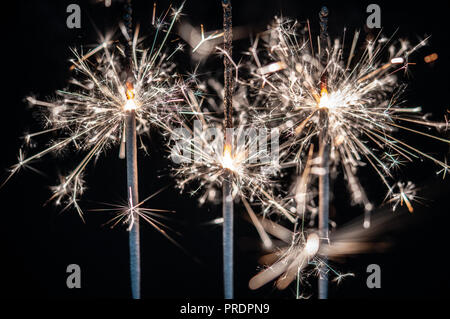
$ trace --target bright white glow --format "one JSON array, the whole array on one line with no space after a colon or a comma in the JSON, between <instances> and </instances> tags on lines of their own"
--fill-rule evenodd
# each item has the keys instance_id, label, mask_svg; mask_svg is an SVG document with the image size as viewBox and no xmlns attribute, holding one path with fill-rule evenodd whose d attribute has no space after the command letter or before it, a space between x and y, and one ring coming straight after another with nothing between
<instances>
[{"instance_id":1,"label":"bright white glow","mask_svg":"<svg viewBox=\"0 0 450 319\"><path fill-rule=\"evenodd\" d=\"M231 155L231 148L229 145L225 145L223 158L222 161L222 167L226 169L234 170L234 166L233 159Z\"/></svg>"},{"instance_id":2,"label":"bright white glow","mask_svg":"<svg viewBox=\"0 0 450 319\"><path fill-rule=\"evenodd\" d=\"M323 92L320 98L319 107L320 108L330 108L331 106L329 97L327 91Z\"/></svg>"},{"instance_id":3,"label":"bright white glow","mask_svg":"<svg viewBox=\"0 0 450 319\"><path fill-rule=\"evenodd\" d=\"M280 61L279 62L275 62L260 68L258 71L261 74L266 74L276 72L284 69L288 67L287 66L284 62Z\"/></svg>"},{"instance_id":4,"label":"bright white glow","mask_svg":"<svg viewBox=\"0 0 450 319\"><path fill-rule=\"evenodd\" d=\"M319 248L320 241L319 236L315 233L313 233L308 236L306 244L304 248L305 251L308 256L313 256L318 252Z\"/></svg>"},{"instance_id":5,"label":"bright white glow","mask_svg":"<svg viewBox=\"0 0 450 319\"><path fill-rule=\"evenodd\" d=\"M134 99L129 99L124 106L125 111L131 110L135 110L136 109L136 105L134 101Z\"/></svg>"},{"instance_id":6,"label":"bright white glow","mask_svg":"<svg viewBox=\"0 0 450 319\"><path fill-rule=\"evenodd\" d=\"M395 58L391 59L391 63L394 64L402 64L404 63L404 59L400 57Z\"/></svg>"},{"instance_id":7,"label":"bright white glow","mask_svg":"<svg viewBox=\"0 0 450 319\"><path fill-rule=\"evenodd\" d=\"M136 105L134 100L135 94L134 89L130 88L128 88L127 92L126 90L127 101L125 105L124 106L125 111L131 110L135 110L136 109Z\"/></svg>"}]
</instances>

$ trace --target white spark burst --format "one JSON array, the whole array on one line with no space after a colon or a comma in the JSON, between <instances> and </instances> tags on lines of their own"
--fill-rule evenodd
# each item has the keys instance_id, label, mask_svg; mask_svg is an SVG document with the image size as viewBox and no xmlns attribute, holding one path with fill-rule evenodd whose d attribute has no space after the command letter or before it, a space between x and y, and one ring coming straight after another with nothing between
<instances>
[{"instance_id":1,"label":"white spark burst","mask_svg":"<svg viewBox=\"0 0 450 319\"><path fill-rule=\"evenodd\" d=\"M372 167L387 188L389 194L395 197L391 184L396 180L392 169L419 158L428 158L446 171L449 167L447 163L394 136L397 131L424 136L436 141L450 144L448 140L409 126L413 125L427 129L446 130L446 123L434 123L421 114L421 107L408 107L400 98L406 86L400 83L396 72L407 69L412 54L426 43L426 39L412 48L407 41L394 42L379 35L373 41L369 41L360 57L356 56L355 48L360 32L355 33L350 51L344 47L344 40L336 39L326 51L314 51L309 29L292 20L277 18L268 30L257 37L249 53L253 58L249 66L252 77L248 82L254 97L253 110L250 114L261 126L276 127L284 134L284 141L279 150L286 150L282 163L295 165L300 169L305 167L309 146L315 144L320 132L326 130L331 148L331 163L335 172L341 167L354 202L363 206L367 213L374 209L357 177L358 168L368 165ZM319 113L326 113L326 128L322 127ZM324 56L327 61L323 65L319 60ZM308 182L313 183L315 179L311 177ZM313 176L319 171L312 169Z\"/></svg>"},{"instance_id":2,"label":"white spark burst","mask_svg":"<svg viewBox=\"0 0 450 319\"><path fill-rule=\"evenodd\" d=\"M78 201L85 188L83 174L87 165L113 146L120 145L120 157L124 158L125 130L125 119L128 111L132 109L136 115L136 132L140 137L150 133L151 128L160 128L163 132L172 120L176 120L183 111L184 103L184 92L190 80L185 81L175 70L175 64L172 60L174 53L181 50L183 46L179 45L171 52L168 51L167 42L174 24L180 15L181 9L173 9L171 20L167 22L163 19L156 19L154 36L148 49L139 35L139 27L135 29L131 50L131 63L126 59L124 46L109 37L101 37L101 44L86 54L73 50L74 56L72 69L75 73L67 88L56 92L56 97L48 101L41 101L30 96L27 100L45 121L45 129L39 132L26 135L24 149L29 146L33 138L50 133L55 140L50 142L48 147L37 153L28 157L24 157L24 150L20 149L19 162L10 169L11 173L5 182L22 168L50 153L58 153L66 150L85 153L84 157L70 173L62 177L59 184L51 188L52 193L51 200L55 200L56 204L63 204L65 208L72 206L82 215ZM145 146L141 141L141 146L145 151ZM125 31L124 36L129 37Z\"/></svg>"},{"instance_id":3,"label":"white spark burst","mask_svg":"<svg viewBox=\"0 0 450 319\"><path fill-rule=\"evenodd\" d=\"M173 168L173 174L181 190L185 190L188 184L199 185L189 192L193 195L200 192L199 200L202 205L207 201L215 203L220 202L220 190L225 176L231 177L233 198L237 197L249 199L266 205L277 206L285 213L288 218L292 218L289 212L279 205L271 190L271 185L279 169L268 157L267 150L259 148L258 139L249 137L247 132L253 128L250 127L243 111L240 117L234 120L236 128L232 133L234 142L231 148L224 146L225 134L221 119L213 117L215 113L199 111L201 106L197 97L191 91L188 98L195 125L193 129L189 128L186 124L181 131L174 129L171 133L171 141L169 145L172 160L176 163ZM227 170L231 174L224 174ZM234 101L240 101L237 97Z\"/></svg>"}]
</instances>

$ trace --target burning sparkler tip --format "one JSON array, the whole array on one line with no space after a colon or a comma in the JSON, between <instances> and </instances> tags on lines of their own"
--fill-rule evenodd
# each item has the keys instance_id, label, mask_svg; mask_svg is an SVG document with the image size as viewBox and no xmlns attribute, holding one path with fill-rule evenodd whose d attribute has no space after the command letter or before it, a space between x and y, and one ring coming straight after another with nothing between
<instances>
[{"instance_id":1,"label":"burning sparkler tip","mask_svg":"<svg viewBox=\"0 0 450 319\"><path fill-rule=\"evenodd\" d=\"M320 240L319 236L315 233L313 233L308 236L306 244L304 249L308 256L313 256L318 252L320 244Z\"/></svg>"}]
</instances>

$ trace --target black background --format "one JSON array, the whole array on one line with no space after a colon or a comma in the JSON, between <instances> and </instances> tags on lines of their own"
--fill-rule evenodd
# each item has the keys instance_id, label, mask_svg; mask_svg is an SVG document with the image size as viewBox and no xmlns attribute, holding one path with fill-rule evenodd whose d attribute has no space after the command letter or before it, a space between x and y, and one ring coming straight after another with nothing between
<instances>
[{"instance_id":1,"label":"black background","mask_svg":"<svg viewBox=\"0 0 450 319\"><path fill-rule=\"evenodd\" d=\"M103 225L111 217L104 213L88 212L85 225L73 210L60 214L52 205L42 206L50 194L48 186L57 183L57 172L74 165L74 155L58 158L50 155L36 166L48 176L42 176L29 171L18 174L0 191L1 235L2 289L11 297L111 297L130 298L128 263L128 235L122 226L112 229ZM114 28L121 17L122 4L114 2L111 8L88 1L16 1L2 22L5 40L2 50L5 56L2 64L3 98L0 128L3 144L1 150L0 167L5 169L14 164L24 131L37 131L39 127L23 98L32 93L41 99L52 96L55 90L64 87L70 75L68 58L72 58L69 47L95 43L97 38L93 23L102 31ZM402 169L402 175L416 183L422 189L419 195L426 198L423 205L417 204L413 215L402 209L398 210L404 217L389 238L395 245L392 250L382 254L368 254L345 259L343 264L334 264L340 270L354 272L356 276L339 285L331 284L330 298L448 297L450 279L447 264L449 212L448 205L449 183L435 175L436 165L419 161ZM196 199L178 193L169 175L167 155L158 136L149 141L150 156L139 155L139 183L141 198L169 185L168 189L148 203L149 207L176 210L176 214L169 225L183 235L177 238L190 255L184 253L147 225L142 226L142 297L222 297L221 252L221 228L202 224L220 215L220 207L208 206L198 208ZM381 6L383 33L389 35L399 28L398 37L408 37L414 44L427 35L432 35L429 45L415 55L408 80L410 84L406 96L412 105L420 105L428 112L433 112L436 119L441 119L448 108L448 64L449 52L448 22L449 2L376 2ZM350 32L364 27L368 2L318 1L267 1L247 0L233 2L233 22L235 26L248 26L256 30L263 30L273 16L280 13L304 21L309 17L314 34L318 32L317 13L322 5L327 5L330 11L329 28L331 37L340 36L345 25ZM125 203L125 162L118 159L116 151L112 150L87 169L88 189L81 204L87 210L99 207L100 202ZM236 297L294 298L294 290L276 291L270 284L256 292L247 288L248 279L256 273L259 252L251 247L258 236L251 226L240 217L244 213L240 206L236 210ZM207 30L220 29L222 24L222 11L220 1L187 0L183 16L197 27L202 22ZM344 183L337 182L335 186L334 219L341 224L361 213L361 209L349 206ZM153 5L152 1L134 1L134 19L141 23L143 34L149 25ZM82 288L69 290L66 286L66 266L71 263L80 264L82 271ZM380 264L382 271L382 288L371 290L366 287L366 266L373 263ZM66 26L66 7L71 3L79 3L82 11L82 28L70 30ZM369 175L361 179L375 203L380 204L384 196L384 190L378 181ZM420 148L440 156L448 152L448 147L420 138L409 138ZM220 78L222 60L211 56L201 73ZM179 71L189 72L195 69L187 54L178 54ZM241 39L234 44L234 57L238 58L249 45L249 39ZM439 53L439 60L432 64L425 64L422 57L433 52ZM158 1L158 11L168 7L169 1Z\"/></svg>"}]
</instances>

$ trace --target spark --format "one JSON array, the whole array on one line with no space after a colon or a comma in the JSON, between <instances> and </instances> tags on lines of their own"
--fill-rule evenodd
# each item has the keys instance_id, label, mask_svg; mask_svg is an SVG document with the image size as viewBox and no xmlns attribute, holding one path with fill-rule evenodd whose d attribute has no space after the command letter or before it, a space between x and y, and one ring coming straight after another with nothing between
<instances>
[{"instance_id":1,"label":"spark","mask_svg":"<svg viewBox=\"0 0 450 319\"><path fill-rule=\"evenodd\" d=\"M170 156L175 163L172 170L178 186L181 191L189 191L191 195L198 195L201 206L207 202L217 204L221 202L221 191L225 175L231 178L232 195L235 200L242 200L250 216L254 214L247 202L261 205L266 208L274 207L289 219L293 221L292 213L279 203L279 196L275 194L273 185L280 170L278 163L269 158L266 149L258 147L259 139L249 133L258 131L249 124L245 111L247 103L243 86L236 91L233 97L233 107L240 116L233 119L235 126L232 136L232 145L225 145L225 130L223 121L215 115L223 113L223 98L220 94L223 90L222 85L210 79L209 84L218 93L219 101L210 98L207 105L211 111L201 104L205 101L205 95L201 93L196 94L191 91L186 91L186 99L191 109L193 128L188 127L188 122L184 122L182 130L172 130L168 146L170 150ZM266 140L272 135L264 130L259 136ZM255 224L256 229L262 228ZM224 174L227 170L231 174ZM270 245L266 239L265 244Z\"/></svg>"},{"instance_id":2,"label":"spark","mask_svg":"<svg viewBox=\"0 0 450 319\"><path fill-rule=\"evenodd\" d=\"M354 51L359 37L359 32L355 33L350 51L346 57L343 42L337 38L324 53L326 62L322 65L318 50L314 50L309 28L302 28L299 22L277 17L268 30L258 35L248 53L253 59L247 64L252 76L247 82L255 100L249 110L249 116L254 119L253 125L279 129L284 142L280 147L283 155L281 166L295 165L298 169L305 166L309 146L314 144L323 128L319 119L319 110L325 109L327 118L326 134L330 137L331 149L330 157L332 171L341 167L354 203L363 206L368 220L374 206L369 200L357 176L358 168L369 165L394 197L392 184L397 182L393 170L396 166L422 158L427 158L442 168L444 173L450 168L447 163L394 136L399 131L429 138L433 141L450 144L450 140L427 133L420 129L445 129L445 123L431 122L421 114L421 107L405 107L401 97L406 87L400 83L396 72L408 66L412 54L426 43L427 38L411 49L407 42L377 37L374 41L368 42L360 58L356 60ZM412 211L411 200L406 193L399 198ZM307 189L312 189L317 178L309 178ZM321 173L314 165L310 172L313 176ZM322 87L322 77L327 74L326 85ZM418 128L410 127L406 124L415 124Z\"/></svg>"},{"instance_id":3,"label":"spark","mask_svg":"<svg viewBox=\"0 0 450 319\"><path fill-rule=\"evenodd\" d=\"M304 248L307 255L312 256L314 256L317 252L319 249L319 247L320 239L318 235L314 233L312 233L308 238L307 240Z\"/></svg>"},{"instance_id":4,"label":"spark","mask_svg":"<svg viewBox=\"0 0 450 319\"><path fill-rule=\"evenodd\" d=\"M438 55L437 53L433 53L429 55L424 57L424 61L427 63L430 63L436 61L438 59Z\"/></svg>"},{"instance_id":5,"label":"spark","mask_svg":"<svg viewBox=\"0 0 450 319\"><path fill-rule=\"evenodd\" d=\"M167 28L163 30L164 19L160 19L149 49L139 37L139 27L136 28L132 42L132 57L131 70L129 70L123 47L118 41L113 41L110 36L101 36L101 43L86 54L73 50L75 58L71 68L75 73L67 88L56 92L56 98L46 101L40 101L31 96L26 99L46 120L46 126L43 131L26 135L26 144L29 146L31 138L51 133L57 138L48 147L30 156L25 158L23 148L19 152L19 162L11 168L7 181L22 168L50 153L59 153L66 150L74 150L85 154L77 166L65 176L61 176L59 185L51 187L52 195L50 200L54 200L56 204L65 204L64 209L73 206L83 216L78 201L85 188L83 175L86 167L113 146L120 144L122 157L125 135L125 121L127 113L131 110L135 111L137 124L136 131L139 136L148 135L152 128L159 128L164 132L171 121L177 121L183 109L184 104L183 91L189 85L176 71L166 44L174 24L180 14L181 8L174 11ZM95 61L88 60L95 55ZM123 36L129 36L126 31Z\"/></svg>"},{"instance_id":6,"label":"spark","mask_svg":"<svg viewBox=\"0 0 450 319\"><path fill-rule=\"evenodd\" d=\"M256 149L257 140L246 138L244 130L246 119L234 122L242 124L235 134L234 143L232 147L228 145L224 146L224 129L221 123L199 112L193 104L192 112L197 120L193 131L186 135L178 131L172 131L171 138L173 143L169 144L172 159L177 163L173 168L173 174L177 181L177 185L183 191L187 185L199 180L200 186L191 191L192 195L203 189L204 191L199 200L202 205L207 201L218 202L220 191L222 185L224 173L227 169L231 172L233 197L242 196L252 199L257 198L275 203L274 199L268 186L271 182L271 176L277 172L263 169L270 166L270 162L257 161L263 151ZM250 150L255 150L254 154Z\"/></svg>"},{"instance_id":7,"label":"spark","mask_svg":"<svg viewBox=\"0 0 450 319\"><path fill-rule=\"evenodd\" d=\"M392 187L388 194L387 194L386 198L390 197L389 198L388 202L393 204L392 210L395 211L399 205L401 206L405 205L410 213L413 213L414 211L412 204L413 201L417 201L418 199L416 186L412 182L408 181L407 183L399 182L396 183L395 187ZM395 192L395 189L398 189L398 192Z\"/></svg>"},{"instance_id":8,"label":"spark","mask_svg":"<svg viewBox=\"0 0 450 319\"><path fill-rule=\"evenodd\" d=\"M185 249L167 232L175 233L173 229L172 229L162 221L162 219L167 220L170 218L166 215L176 213L173 211L164 209L148 208L143 207L149 200L155 197L165 190L168 187L164 187L144 199L138 203L133 203L131 196L129 196L128 203L124 205L120 204L110 204L104 203L109 207L105 208L90 209L90 211L97 212L112 212L115 216L106 223L112 228L122 224L126 226L128 230L132 229L136 217L139 217L150 225L162 235L179 248L185 252ZM131 187L128 191L131 192Z\"/></svg>"}]
</instances>

